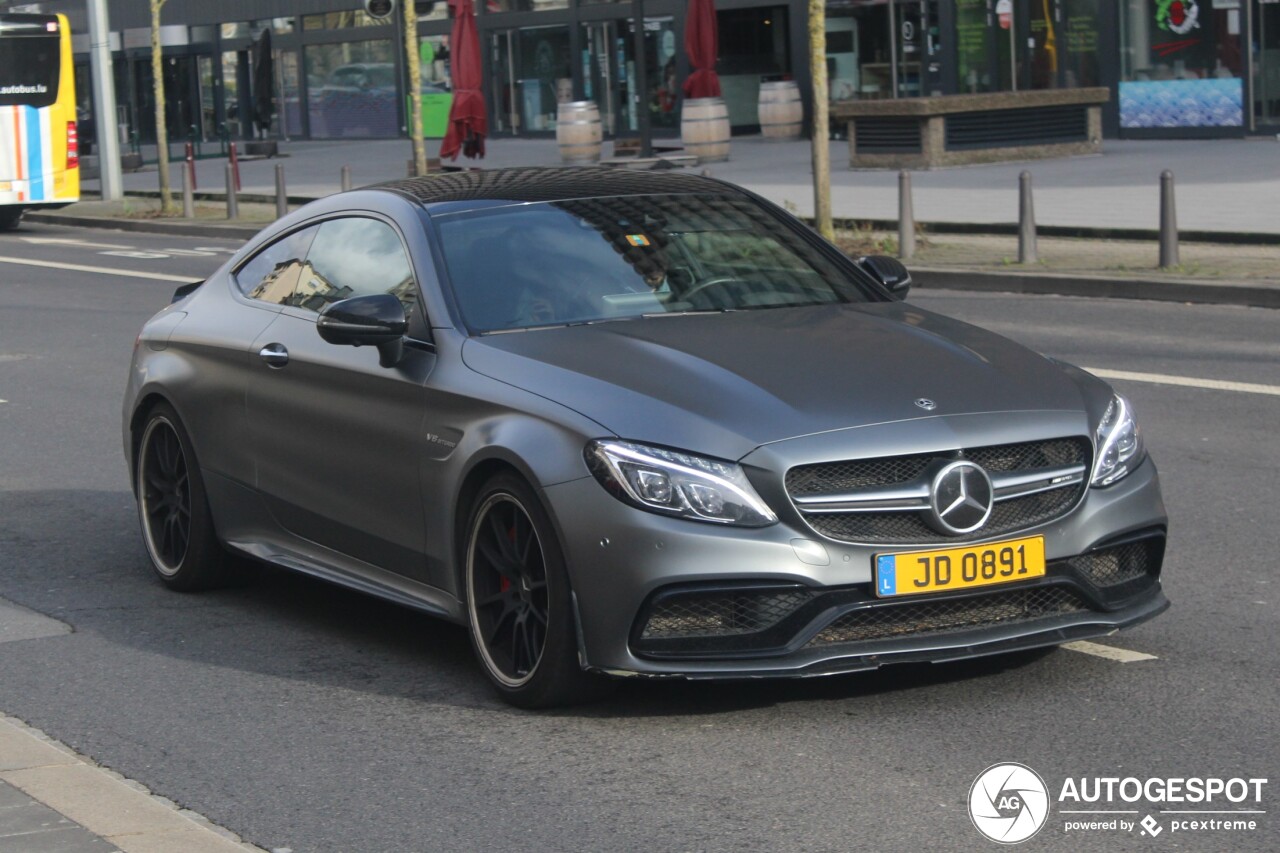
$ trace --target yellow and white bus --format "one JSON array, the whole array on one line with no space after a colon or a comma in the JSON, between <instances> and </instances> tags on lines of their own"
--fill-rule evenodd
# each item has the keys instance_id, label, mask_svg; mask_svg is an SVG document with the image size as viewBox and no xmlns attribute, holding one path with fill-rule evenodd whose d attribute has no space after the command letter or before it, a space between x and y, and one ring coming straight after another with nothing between
<instances>
[{"instance_id":1,"label":"yellow and white bus","mask_svg":"<svg viewBox=\"0 0 1280 853\"><path fill-rule=\"evenodd\" d=\"M70 28L64 15L0 14L0 229L14 228L27 208L64 206L79 199L79 154Z\"/></svg>"}]
</instances>

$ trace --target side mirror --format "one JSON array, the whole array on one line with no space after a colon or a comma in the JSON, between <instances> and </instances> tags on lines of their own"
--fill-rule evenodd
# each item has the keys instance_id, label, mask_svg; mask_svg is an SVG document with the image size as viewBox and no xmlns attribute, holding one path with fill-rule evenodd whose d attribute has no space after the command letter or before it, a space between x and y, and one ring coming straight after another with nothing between
<instances>
[{"instance_id":1,"label":"side mirror","mask_svg":"<svg viewBox=\"0 0 1280 853\"><path fill-rule=\"evenodd\" d=\"M892 296L899 300L905 299L912 283L910 275L906 267L897 259L882 255L873 255L859 258L855 261L861 269L868 274L889 291Z\"/></svg>"},{"instance_id":2,"label":"side mirror","mask_svg":"<svg viewBox=\"0 0 1280 853\"><path fill-rule=\"evenodd\" d=\"M359 347L365 345L375 346L379 349L381 367L393 367L401 361L408 324L403 305L395 295L384 293L353 297L328 305L320 313L316 321L318 333L327 343Z\"/></svg>"}]
</instances>

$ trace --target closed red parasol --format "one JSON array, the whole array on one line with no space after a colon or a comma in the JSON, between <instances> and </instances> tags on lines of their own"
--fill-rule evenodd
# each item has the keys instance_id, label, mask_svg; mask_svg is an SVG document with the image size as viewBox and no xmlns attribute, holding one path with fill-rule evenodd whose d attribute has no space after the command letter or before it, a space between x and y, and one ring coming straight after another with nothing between
<instances>
[{"instance_id":1,"label":"closed red parasol","mask_svg":"<svg viewBox=\"0 0 1280 853\"><path fill-rule=\"evenodd\" d=\"M487 133L486 105L481 89L482 84L481 55L475 19L473 0L447 0L454 16L451 38L451 69L453 89L453 100L450 112L448 129L441 148L440 157L455 160L460 152L469 158L484 157L484 139Z\"/></svg>"},{"instance_id":2,"label":"closed red parasol","mask_svg":"<svg viewBox=\"0 0 1280 853\"><path fill-rule=\"evenodd\" d=\"M682 87L687 98L719 97L722 93L719 79L714 69L718 53L718 29L714 0L690 0L685 28L685 48L694 69Z\"/></svg>"}]
</instances>

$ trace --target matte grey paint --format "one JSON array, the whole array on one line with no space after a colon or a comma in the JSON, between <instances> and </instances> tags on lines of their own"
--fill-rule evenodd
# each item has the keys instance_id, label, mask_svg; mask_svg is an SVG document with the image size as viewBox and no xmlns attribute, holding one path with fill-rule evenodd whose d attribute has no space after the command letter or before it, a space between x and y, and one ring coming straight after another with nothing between
<instances>
[{"instance_id":1,"label":"matte grey paint","mask_svg":"<svg viewBox=\"0 0 1280 853\"><path fill-rule=\"evenodd\" d=\"M221 540L234 550L460 621L466 618L459 587L457 530L469 507L459 501L469 477L490 463L512 467L536 488L563 544L578 607L583 660L592 668L618 673L713 675L801 674L861 669L894 659L944 659L1094 636L1149 618L1168 605L1159 589L1119 612L1065 616L1050 627L993 629L936 640L907 639L877 645L874 658L833 648L751 663L740 661L658 661L636 658L628 648L628 630L644 597L666 582L714 579L777 579L814 586L870 583L872 548L825 540L806 526L784 492L781 475L799 463L914 453L1070 435L1090 436L1112 394L1105 382L979 329L897 302L686 316L470 337L456 320L422 207L391 191L363 190L322 199L273 224L195 291L147 322L136 350L123 409L125 451L132 471L133 429L141 406L157 396L171 402L189 430ZM396 225L411 256L429 323L397 368L378 368L376 350L324 344L314 328L314 314L245 299L230 272L258 248L288 231L341 212L374 215ZM740 462L780 522L758 530L724 527L645 513L611 498L587 471L582 453L587 440L608 436L652 442ZM1048 559L1074 555L1115 534L1166 524L1155 469L1150 461L1107 489L1088 489L1076 510L1031 532L1045 536ZM289 347L289 365L272 370L256 354L270 341ZM922 395L938 401L928 414L913 404Z\"/></svg>"}]
</instances>

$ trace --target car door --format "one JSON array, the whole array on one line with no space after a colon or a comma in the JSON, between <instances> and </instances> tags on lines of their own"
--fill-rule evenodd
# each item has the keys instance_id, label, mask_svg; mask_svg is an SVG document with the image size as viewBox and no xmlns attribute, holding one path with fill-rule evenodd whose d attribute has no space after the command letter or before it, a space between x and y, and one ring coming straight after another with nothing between
<instances>
[{"instance_id":1,"label":"car door","mask_svg":"<svg viewBox=\"0 0 1280 853\"><path fill-rule=\"evenodd\" d=\"M425 537L419 476L421 433L424 416L424 382L435 364L410 263L401 235L388 221L368 216L346 216L322 221L291 284L278 285L276 296L284 306L276 319L255 341L246 401L250 434L257 460L256 486L277 523L291 534L366 563L419 580L425 580ZM381 368L376 348L333 345L321 340L314 321L327 304L354 296L386 292L397 294L411 316L411 341L399 366Z\"/></svg>"}]
</instances>

